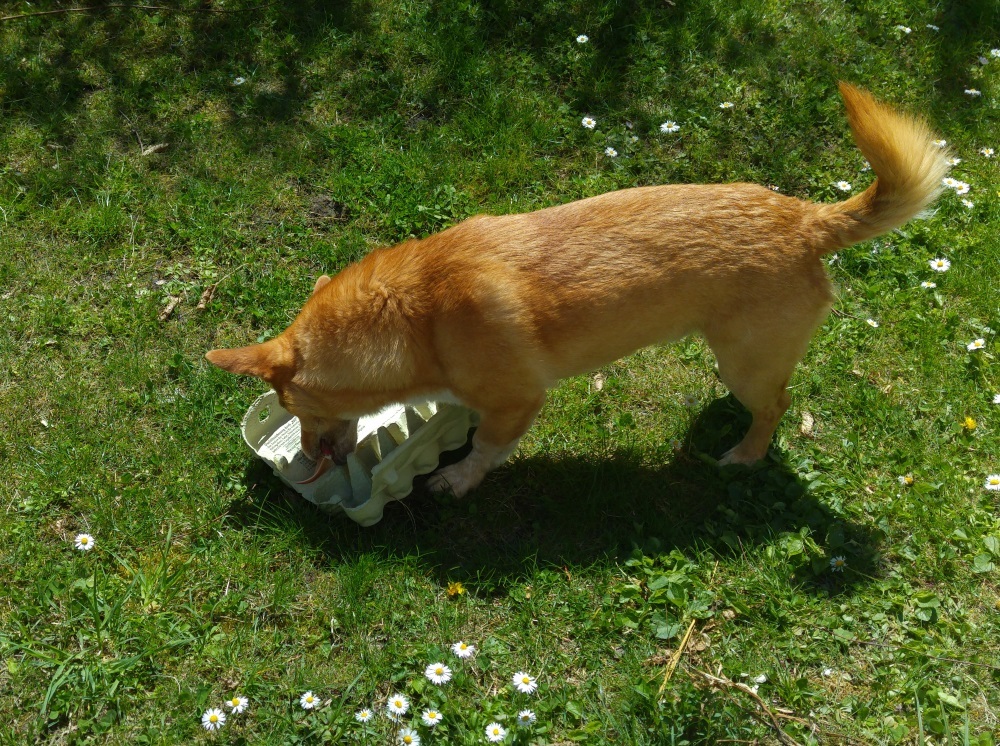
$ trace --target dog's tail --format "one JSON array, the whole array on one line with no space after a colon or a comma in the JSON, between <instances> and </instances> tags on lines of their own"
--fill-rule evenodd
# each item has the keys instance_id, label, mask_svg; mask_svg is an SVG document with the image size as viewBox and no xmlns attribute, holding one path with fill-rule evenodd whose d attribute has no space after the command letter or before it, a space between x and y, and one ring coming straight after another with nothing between
<instances>
[{"instance_id":1,"label":"dog's tail","mask_svg":"<svg viewBox=\"0 0 1000 746\"><path fill-rule=\"evenodd\" d=\"M942 189L942 180L948 173L947 152L933 143L931 131L923 120L904 115L877 101L868 93L842 81L839 86L846 107L847 117L857 145L868 160L877 178L867 190L841 203L819 206L819 225L821 236L818 247L822 252L833 251L882 234L907 222L931 203Z\"/></svg>"}]
</instances>

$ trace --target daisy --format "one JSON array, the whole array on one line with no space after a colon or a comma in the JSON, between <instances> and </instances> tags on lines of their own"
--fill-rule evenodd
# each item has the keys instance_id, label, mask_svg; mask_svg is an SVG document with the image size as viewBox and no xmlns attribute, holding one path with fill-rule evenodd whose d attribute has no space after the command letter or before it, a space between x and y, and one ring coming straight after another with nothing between
<instances>
[{"instance_id":1,"label":"daisy","mask_svg":"<svg viewBox=\"0 0 1000 746\"><path fill-rule=\"evenodd\" d=\"M759 685L767 682L768 680L766 674L761 674L754 678L754 682Z\"/></svg>"},{"instance_id":2,"label":"daisy","mask_svg":"<svg viewBox=\"0 0 1000 746\"><path fill-rule=\"evenodd\" d=\"M836 188L842 191L851 191L852 187L850 183L845 181L838 181L835 185Z\"/></svg>"},{"instance_id":3,"label":"daisy","mask_svg":"<svg viewBox=\"0 0 1000 746\"><path fill-rule=\"evenodd\" d=\"M719 104L719 108L724 110L733 108L736 105L732 102L728 101L725 101Z\"/></svg>"},{"instance_id":4,"label":"daisy","mask_svg":"<svg viewBox=\"0 0 1000 746\"><path fill-rule=\"evenodd\" d=\"M581 44L585 44L589 41L589 37L585 34L581 34L576 37L576 41Z\"/></svg>"},{"instance_id":5,"label":"daisy","mask_svg":"<svg viewBox=\"0 0 1000 746\"><path fill-rule=\"evenodd\" d=\"M943 258L936 258L929 261L930 268L938 272L946 272L950 268L951 264L950 260Z\"/></svg>"},{"instance_id":6,"label":"daisy","mask_svg":"<svg viewBox=\"0 0 1000 746\"><path fill-rule=\"evenodd\" d=\"M426 677L433 683L438 685L442 685L446 683L451 679L452 675L450 668L442 663L435 663L427 666L424 673Z\"/></svg>"},{"instance_id":7,"label":"daisy","mask_svg":"<svg viewBox=\"0 0 1000 746\"><path fill-rule=\"evenodd\" d=\"M536 714L531 710L523 710L518 713L517 720L518 727L528 727L536 721Z\"/></svg>"},{"instance_id":8,"label":"daisy","mask_svg":"<svg viewBox=\"0 0 1000 746\"><path fill-rule=\"evenodd\" d=\"M994 491L1000 491L1000 474L994 474L987 476L984 486L987 490Z\"/></svg>"},{"instance_id":9,"label":"daisy","mask_svg":"<svg viewBox=\"0 0 1000 746\"><path fill-rule=\"evenodd\" d=\"M394 720L399 720L408 711L410 704L407 698L403 694L396 693L389 698L387 706L388 716Z\"/></svg>"},{"instance_id":10,"label":"daisy","mask_svg":"<svg viewBox=\"0 0 1000 746\"><path fill-rule=\"evenodd\" d=\"M79 533L74 540L74 544L77 549L81 551L90 551L94 545L94 539L90 534L84 533Z\"/></svg>"},{"instance_id":11,"label":"daisy","mask_svg":"<svg viewBox=\"0 0 1000 746\"><path fill-rule=\"evenodd\" d=\"M493 722L486 727L486 737L489 742L496 743L503 741L506 735L506 731L499 723Z\"/></svg>"},{"instance_id":12,"label":"daisy","mask_svg":"<svg viewBox=\"0 0 1000 746\"><path fill-rule=\"evenodd\" d=\"M961 182L951 177L946 177L942 179L942 185L949 188L954 188Z\"/></svg>"},{"instance_id":13,"label":"daisy","mask_svg":"<svg viewBox=\"0 0 1000 746\"><path fill-rule=\"evenodd\" d=\"M990 56L994 58L1000 58L1000 48L990 49Z\"/></svg>"},{"instance_id":14,"label":"daisy","mask_svg":"<svg viewBox=\"0 0 1000 746\"><path fill-rule=\"evenodd\" d=\"M962 159L958 157L951 157L946 161L949 166L956 166L961 163Z\"/></svg>"},{"instance_id":15,"label":"daisy","mask_svg":"<svg viewBox=\"0 0 1000 746\"><path fill-rule=\"evenodd\" d=\"M215 708L211 708L204 713L202 717L202 724L205 729L211 731L215 731L221 729L225 723L226 717L224 713L220 710Z\"/></svg>"},{"instance_id":16,"label":"daisy","mask_svg":"<svg viewBox=\"0 0 1000 746\"><path fill-rule=\"evenodd\" d=\"M932 24L926 24L926 28L936 32L940 30L940 27L936 25Z\"/></svg>"},{"instance_id":17,"label":"daisy","mask_svg":"<svg viewBox=\"0 0 1000 746\"><path fill-rule=\"evenodd\" d=\"M443 718L442 714L438 711L434 710L425 710L421 716L423 723L427 726L432 728L441 722Z\"/></svg>"},{"instance_id":18,"label":"daisy","mask_svg":"<svg viewBox=\"0 0 1000 746\"><path fill-rule=\"evenodd\" d=\"M977 97L981 96L981 91L973 88L969 88L964 90L965 94L971 97Z\"/></svg>"},{"instance_id":19,"label":"daisy","mask_svg":"<svg viewBox=\"0 0 1000 746\"><path fill-rule=\"evenodd\" d=\"M898 477L899 483L904 486L912 486L914 483L914 479L911 473L906 475L902 475Z\"/></svg>"},{"instance_id":20,"label":"daisy","mask_svg":"<svg viewBox=\"0 0 1000 746\"><path fill-rule=\"evenodd\" d=\"M995 404L1000 405L1000 393L997 394L993 396L993 404Z\"/></svg>"},{"instance_id":21,"label":"daisy","mask_svg":"<svg viewBox=\"0 0 1000 746\"><path fill-rule=\"evenodd\" d=\"M824 677L830 677L834 674L834 670L833 669L828 667L829 668L824 668L820 674Z\"/></svg>"},{"instance_id":22,"label":"daisy","mask_svg":"<svg viewBox=\"0 0 1000 746\"><path fill-rule=\"evenodd\" d=\"M668 120L660 125L660 131L663 133L673 133L679 131L680 127L677 123L671 120Z\"/></svg>"},{"instance_id":23,"label":"daisy","mask_svg":"<svg viewBox=\"0 0 1000 746\"><path fill-rule=\"evenodd\" d=\"M903 32L905 34L910 34L912 30L912 29L903 25L898 25L894 28L899 31Z\"/></svg>"},{"instance_id":24,"label":"daisy","mask_svg":"<svg viewBox=\"0 0 1000 746\"><path fill-rule=\"evenodd\" d=\"M842 572L846 566L846 561L845 557L841 555L831 558L830 563L831 570L834 572Z\"/></svg>"},{"instance_id":25,"label":"daisy","mask_svg":"<svg viewBox=\"0 0 1000 746\"><path fill-rule=\"evenodd\" d=\"M878 328L880 323L873 319L870 318L866 320L866 323L873 328Z\"/></svg>"},{"instance_id":26,"label":"daisy","mask_svg":"<svg viewBox=\"0 0 1000 746\"><path fill-rule=\"evenodd\" d=\"M421 742L420 738L416 731L410 728L402 728L397 738L397 743L403 746L418 746Z\"/></svg>"},{"instance_id":27,"label":"daisy","mask_svg":"<svg viewBox=\"0 0 1000 746\"><path fill-rule=\"evenodd\" d=\"M596 125L596 120L591 117L585 116L581 121L582 126L588 129L594 129Z\"/></svg>"},{"instance_id":28,"label":"daisy","mask_svg":"<svg viewBox=\"0 0 1000 746\"><path fill-rule=\"evenodd\" d=\"M992 158L994 154L994 148L985 147L979 150L980 154L987 158Z\"/></svg>"},{"instance_id":29,"label":"daisy","mask_svg":"<svg viewBox=\"0 0 1000 746\"><path fill-rule=\"evenodd\" d=\"M975 203L970 200L966 199L962 199L961 202L967 209L971 209L975 207Z\"/></svg>"},{"instance_id":30,"label":"daisy","mask_svg":"<svg viewBox=\"0 0 1000 746\"><path fill-rule=\"evenodd\" d=\"M607 147L604 152L606 156L613 158L618 156L618 152L612 147Z\"/></svg>"},{"instance_id":31,"label":"daisy","mask_svg":"<svg viewBox=\"0 0 1000 746\"><path fill-rule=\"evenodd\" d=\"M967 194L970 190L970 185L965 182L959 181L955 187L954 187L956 194L961 195Z\"/></svg>"},{"instance_id":32,"label":"daisy","mask_svg":"<svg viewBox=\"0 0 1000 746\"><path fill-rule=\"evenodd\" d=\"M531 694L536 691L538 686L536 678L524 672L518 672L512 677L512 681L516 689L520 692L526 694Z\"/></svg>"},{"instance_id":33,"label":"daisy","mask_svg":"<svg viewBox=\"0 0 1000 746\"><path fill-rule=\"evenodd\" d=\"M244 77L238 77L233 80L233 85L237 86L241 86L242 85L246 82Z\"/></svg>"},{"instance_id":34,"label":"daisy","mask_svg":"<svg viewBox=\"0 0 1000 746\"><path fill-rule=\"evenodd\" d=\"M475 655L476 650L475 646L459 641L452 645L452 652L458 657L462 659L470 658Z\"/></svg>"},{"instance_id":35,"label":"daisy","mask_svg":"<svg viewBox=\"0 0 1000 746\"><path fill-rule=\"evenodd\" d=\"M932 289L938 287L935 285L937 284L932 281L924 281L921 283L921 287L927 289Z\"/></svg>"},{"instance_id":36,"label":"daisy","mask_svg":"<svg viewBox=\"0 0 1000 746\"><path fill-rule=\"evenodd\" d=\"M354 717L357 722L362 724L369 722L374 716L374 711L368 708L363 708L356 712Z\"/></svg>"},{"instance_id":37,"label":"daisy","mask_svg":"<svg viewBox=\"0 0 1000 746\"><path fill-rule=\"evenodd\" d=\"M967 347L968 351L974 351L982 349L985 347L985 340L982 338L978 338L968 344Z\"/></svg>"},{"instance_id":38,"label":"daisy","mask_svg":"<svg viewBox=\"0 0 1000 746\"><path fill-rule=\"evenodd\" d=\"M936 147L943 149L947 146L947 141L943 139L933 140L932 144Z\"/></svg>"},{"instance_id":39,"label":"daisy","mask_svg":"<svg viewBox=\"0 0 1000 746\"><path fill-rule=\"evenodd\" d=\"M230 708L232 714L240 714L245 711L248 705L248 698L241 696L235 695L225 702L226 706Z\"/></svg>"},{"instance_id":40,"label":"daisy","mask_svg":"<svg viewBox=\"0 0 1000 746\"><path fill-rule=\"evenodd\" d=\"M308 691L300 696L300 704L303 709L313 709L319 705L319 699L314 695L312 691Z\"/></svg>"}]
</instances>

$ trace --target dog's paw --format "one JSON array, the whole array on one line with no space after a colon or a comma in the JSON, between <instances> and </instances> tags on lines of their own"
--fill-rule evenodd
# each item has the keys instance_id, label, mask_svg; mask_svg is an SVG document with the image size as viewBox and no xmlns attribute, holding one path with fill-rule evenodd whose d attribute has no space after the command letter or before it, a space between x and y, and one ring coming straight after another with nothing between
<instances>
[{"instance_id":1,"label":"dog's paw","mask_svg":"<svg viewBox=\"0 0 1000 746\"><path fill-rule=\"evenodd\" d=\"M437 493L449 493L458 498L465 496L468 492L476 486L481 479L476 479L468 473L468 468L463 468L464 461L440 469L431 475L426 484L428 489Z\"/></svg>"}]
</instances>

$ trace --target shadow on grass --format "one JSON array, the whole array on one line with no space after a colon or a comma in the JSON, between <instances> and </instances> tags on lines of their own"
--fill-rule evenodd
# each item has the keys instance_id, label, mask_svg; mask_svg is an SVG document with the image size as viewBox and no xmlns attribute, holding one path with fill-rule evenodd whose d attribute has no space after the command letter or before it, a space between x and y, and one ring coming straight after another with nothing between
<instances>
[{"instance_id":1,"label":"shadow on grass","mask_svg":"<svg viewBox=\"0 0 1000 746\"><path fill-rule=\"evenodd\" d=\"M647 553L708 549L721 557L734 557L764 545L783 552L805 533L825 552L817 572L805 553L787 555L789 579L821 593L833 593L876 572L878 541L874 530L839 516L810 493L795 473L778 459L753 468L731 467L720 469L706 453L719 454L738 439L728 428L739 419L742 431L749 423L749 416L731 396L711 403L690 427L686 447L675 453L669 446L654 454L625 446L592 457L573 454L539 455L514 459L489 476L481 487L462 500L425 491L421 477L405 501L387 504L382 522L366 530L340 515L327 516L283 486L260 461L252 464L246 474L252 500L232 505L231 517L244 525L299 524L305 537L332 563L350 562L361 553L377 552L389 558L415 557L443 582L460 579L483 593L498 591L524 578L534 564L576 569L625 559L637 550ZM834 577L826 570L826 557L848 553L855 574ZM461 453L445 454L441 460L457 460Z\"/></svg>"}]
</instances>

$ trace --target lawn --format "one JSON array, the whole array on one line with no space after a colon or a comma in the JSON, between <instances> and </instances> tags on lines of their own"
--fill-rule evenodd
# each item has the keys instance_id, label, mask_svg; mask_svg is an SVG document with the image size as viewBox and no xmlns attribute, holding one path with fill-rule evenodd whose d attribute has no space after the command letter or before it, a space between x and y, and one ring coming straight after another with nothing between
<instances>
[{"instance_id":1,"label":"lawn","mask_svg":"<svg viewBox=\"0 0 1000 746\"><path fill-rule=\"evenodd\" d=\"M0 744L392 743L410 727L421 743L616 744L993 744L1000 727L1000 495L987 482L1000 471L1000 240L1000 15L992 0L592 0L350 0L336 1L172 0L169 7L17 0L0 8L0 561ZM751 181L820 202L860 192L874 178L853 145L835 84L842 78L928 120L953 151L957 181L919 221L828 258L838 300L791 382L792 401L765 464L720 470L713 460L741 438L750 417L718 381L710 349L697 337L648 349L557 387L513 457L462 501L417 489L370 529L320 512L281 484L240 440L239 421L263 385L210 367L205 351L271 338L293 318L319 274L335 272L375 248L435 232L474 214L523 212L621 188L662 183ZM385 714L395 693L410 704L398 722ZM441 662L451 677L439 685L424 670ZM226 717L218 731L201 722L215 708ZM476 651L463 659L451 647L462 640Z\"/></svg>"}]
</instances>

